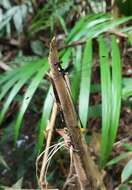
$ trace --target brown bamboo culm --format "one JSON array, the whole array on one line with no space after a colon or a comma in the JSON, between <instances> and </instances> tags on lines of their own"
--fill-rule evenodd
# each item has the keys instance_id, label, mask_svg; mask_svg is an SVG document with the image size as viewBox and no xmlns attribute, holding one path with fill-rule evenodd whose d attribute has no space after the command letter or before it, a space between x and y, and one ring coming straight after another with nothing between
<instances>
[{"instance_id":1,"label":"brown bamboo culm","mask_svg":"<svg viewBox=\"0 0 132 190\"><path fill-rule=\"evenodd\" d=\"M85 143L79 128L78 125L78 121L76 112L69 92L67 86L66 82L62 74L60 73L59 68L59 62L57 46L55 37L54 37L51 42L50 46L49 57L49 61L51 72L51 77L53 81L56 90L59 98L61 108L63 113L67 128L69 132L72 144L75 150L74 152L73 150L73 159L75 170L76 173L78 178L78 182L80 186L80 190L89 190L87 189L96 190L106 190L105 186L103 182L102 176L98 168L93 161L90 155L90 152L88 148Z\"/></svg>"}]
</instances>

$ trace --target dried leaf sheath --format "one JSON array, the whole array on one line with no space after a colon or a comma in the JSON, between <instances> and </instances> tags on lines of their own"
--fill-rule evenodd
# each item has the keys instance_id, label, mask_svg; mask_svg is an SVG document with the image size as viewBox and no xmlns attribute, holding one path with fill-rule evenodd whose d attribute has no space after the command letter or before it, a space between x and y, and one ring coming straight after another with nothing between
<instances>
[{"instance_id":1,"label":"dried leaf sheath","mask_svg":"<svg viewBox=\"0 0 132 190\"><path fill-rule=\"evenodd\" d=\"M93 187L91 188L94 189L105 189L100 173L98 169L95 165L91 158L89 153L86 149L86 147L83 141L78 124L77 116L75 110L72 100L68 91L67 85L63 76L59 71L59 64L58 53L56 45L56 41L54 37L50 45L49 60L49 62L51 70L51 76L55 86L59 99L64 116L65 121L68 129L73 147L73 148L78 151L74 151L73 156L74 164L81 190L85 190L89 188L89 185Z\"/></svg>"}]
</instances>

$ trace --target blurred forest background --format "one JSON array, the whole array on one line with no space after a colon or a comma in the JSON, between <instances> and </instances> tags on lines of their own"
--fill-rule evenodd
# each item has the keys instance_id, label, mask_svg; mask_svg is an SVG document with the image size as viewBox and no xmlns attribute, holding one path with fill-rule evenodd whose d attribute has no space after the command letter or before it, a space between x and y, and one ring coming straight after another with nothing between
<instances>
[{"instance_id":1,"label":"blurred forest background","mask_svg":"<svg viewBox=\"0 0 132 190\"><path fill-rule=\"evenodd\" d=\"M44 149L46 141L46 128L50 119L53 104L55 100L50 83L45 76L49 69L48 61L49 45L52 38L56 35L60 59L62 62L62 67L68 71L70 80L72 97L77 111L83 126L85 138L87 143L90 148L93 159L100 167L104 173L107 190L118 189L130 190L132 183L132 140L131 136L132 132L132 0L35 0L0 0L0 189L8 189L9 187L13 189L40 189L37 182L35 165L37 156ZM69 166L69 154L61 148L52 159L48 172L47 178L52 188L57 188L61 189L68 174ZM53 143L58 142L61 137L54 131ZM60 127L61 119L58 114L55 125L57 129Z\"/></svg>"}]
</instances>

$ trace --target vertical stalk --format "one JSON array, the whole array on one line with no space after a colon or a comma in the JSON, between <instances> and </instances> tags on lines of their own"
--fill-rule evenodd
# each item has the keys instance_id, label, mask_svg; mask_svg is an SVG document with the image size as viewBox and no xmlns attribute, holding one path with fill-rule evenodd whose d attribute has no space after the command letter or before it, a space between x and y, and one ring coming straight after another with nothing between
<instances>
[{"instance_id":1,"label":"vertical stalk","mask_svg":"<svg viewBox=\"0 0 132 190\"><path fill-rule=\"evenodd\" d=\"M101 174L93 161L90 156L90 152L87 148L84 142L84 139L81 134L80 130L78 126L78 121L74 106L72 100L68 91L67 85L63 76L60 72L59 69L59 61L57 48L56 44L56 40L54 37L50 44L49 61L50 66L51 70L51 76L55 86L60 102L64 117L70 136L72 146L75 151L73 151L73 158L75 170L77 175L81 190L87 190L90 188L97 190L98 189L104 190L106 189L103 183L102 177Z\"/></svg>"}]
</instances>

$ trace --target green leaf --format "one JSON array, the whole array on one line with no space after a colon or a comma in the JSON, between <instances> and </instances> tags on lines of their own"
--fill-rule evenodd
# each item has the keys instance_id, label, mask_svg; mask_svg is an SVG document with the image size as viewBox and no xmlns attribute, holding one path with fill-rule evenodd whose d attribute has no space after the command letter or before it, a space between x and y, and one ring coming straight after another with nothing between
<instances>
[{"instance_id":1,"label":"green leaf","mask_svg":"<svg viewBox=\"0 0 132 190\"><path fill-rule=\"evenodd\" d=\"M48 124L48 122L50 118L50 114L52 109L54 98L53 91L52 93L52 88L50 87L44 102L43 110L42 112L42 116L39 124L39 128L38 139L36 147L38 153L39 152L40 152L43 145L44 137L44 131L46 128Z\"/></svg>"},{"instance_id":2,"label":"green leaf","mask_svg":"<svg viewBox=\"0 0 132 190\"><path fill-rule=\"evenodd\" d=\"M22 177L11 187L15 190L15 189L18 190L19 188L19 190L23 189L22 188L23 177Z\"/></svg>"},{"instance_id":3,"label":"green leaf","mask_svg":"<svg viewBox=\"0 0 132 190\"><path fill-rule=\"evenodd\" d=\"M116 19L112 20L112 16L108 15L110 14L104 14L100 13L98 14L94 14L87 16L83 17L77 22L75 26L69 34L66 40L66 44L67 42L68 44L81 39L83 38L83 40L85 39L97 37L98 35L103 33L109 30L110 29L114 28L119 25L122 24L127 21L131 19L132 19L132 17L125 17L118 19Z\"/></svg>"},{"instance_id":4,"label":"green leaf","mask_svg":"<svg viewBox=\"0 0 132 190\"><path fill-rule=\"evenodd\" d=\"M121 181L124 182L130 178L131 175L132 177L132 159L130 160L129 161L124 168L121 175Z\"/></svg>"},{"instance_id":5,"label":"green leaf","mask_svg":"<svg viewBox=\"0 0 132 190\"><path fill-rule=\"evenodd\" d=\"M32 80L30 85L29 85L27 90L24 96L24 98L21 106L20 111L18 115L17 120L15 126L15 133L14 131L15 136L14 138L16 143L17 138L18 138L20 126L24 115L27 108L35 92L38 87L39 84L46 73L49 67L49 66L46 61L45 64L36 75Z\"/></svg>"},{"instance_id":6,"label":"green leaf","mask_svg":"<svg viewBox=\"0 0 132 190\"><path fill-rule=\"evenodd\" d=\"M103 22L99 24L92 28L88 34L88 37L92 37L90 38L96 37L105 32L113 28L114 28L119 25L122 24L127 21L132 19L132 17L121 17L123 18L118 19L120 18L112 20L108 20L108 22L106 19L106 22Z\"/></svg>"},{"instance_id":7,"label":"green leaf","mask_svg":"<svg viewBox=\"0 0 132 190\"><path fill-rule=\"evenodd\" d=\"M80 87L79 102L79 113L80 119L82 123L83 127L85 127L86 129L88 118L89 102L90 89L91 79L92 60L92 40L88 40L85 47L84 52L82 64L82 71L84 67L87 71L87 74L86 72L82 72L81 75Z\"/></svg>"},{"instance_id":8,"label":"green leaf","mask_svg":"<svg viewBox=\"0 0 132 190\"><path fill-rule=\"evenodd\" d=\"M0 164L2 164L5 168L9 169L9 167L6 162L3 156L0 154Z\"/></svg>"},{"instance_id":9,"label":"green leaf","mask_svg":"<svg viewBox=\"0 0 132 190\"><path fill-rule=\"evenodd\" d=\"M121 93L122 79L121 75L122 73L121 68L121 64L119 48L117 44L115 36L112 36L112 108L111 125L110 131L109 144L109 151L113 150L112 149L113 144L115 141L116 136L118 127L119 127L119 123L120 113L121 103L122 91Z\"/></svg>"},{"instance_id":10,"label":"green leaf","mask_svg":"<svg viewBox=\"0 0 132 190\"><path fill-rule=\"evenodd\" d=\"M118 156L117 156L111 160L107 163L107 166L111 166L118 163L120 161L126 158L127 158L130 153L129 152L125 153L127 152L123 153L122 153Z\"/></svg>"},{"instance_id":11,"label":"green leaf","mask_svg":"<svg viewBox=\"0 0 132 190\"><path fill-rule=\"evenodd\" d=\"M123 78L122 82L123 84L122 94L122 98L125 100L129 98L131 95L132 97L132 78Z\"/></svg>"},{"instance_id":12,"label":"green leaf","mask_svg":"<svg viewBox=\"0 0 132 190\"><path fill-rule=\"evenodd\" d=\"M24 23L23 22L26 17L27 13L27 9L28 10L26 5L25 4L21 4L23 5L17 6L17 9L13 17L15 27L18 33L21 33L23 30L23 25Z\"/></svg>"},{"instance_id":13,"label":"green leaf","mask_svg":"<svg viewBox=\"0 0 132 190\"><path fill-rule=\"evenodd\" d=\"M11 7L11 5L10 0L2 0L0 1L0 5L1 5L6 9L12 8Z\"/></svg>"},{"instance_id":14,"label":"green leaf","mask_svg":"<svg viewBox=\"0 0 132 190\"><path fill-rule=\"evenodd\" d=\"M104 39L102 38L104 37L99 37L99 53L100 59L101 77L101 83L102 101L102 126L101 151L101 159L100 163L102 168L105 164L108 158L108 154L109 152L108 148L109 138L110 125L111 115L111 88L110 71L109 65L108 52L108 48Z\"/></svg>"},{"instance_id":15,"label":"green leaf","mask_svg":"<svg viewBox=\"0 0 132 190\"><path fill-rule=\"evenodd\" d=\"M100 54L101 68L101 76L102 96L102 135L101 156L101 167L104 167L112 150L113 143L114 143L119 125L120 108L121 104L121 87L122 83L121 76L121 64L120 57L119 48L117 44L116 39L113 35L112 37L112 86L111 83L110 70L108 64L108 49L103 40L101 36L99 39Z\"/></svg>"},{"instance_id":16,"label":"green leaf","mask_svg":"<svg viewBox=\"0 0 132 190\"><path fill-rule=\"evenodd\" d=\"M64 30L65 34L68 35L68 32L66 26L65 20L63 19L64 18L59 15L56 15L57 17L58 18L63 30Z\"/></svg>"},{"instance_id":17,"label":"green leaf","mask_svg":"<svg viewBox=\"0 0 132 190\"><path fill-rule=\"evenodd\" d=\"M0 85L4 84L4 83L13 78L16 74L17 73L19 73L21 69L22 68L16 68L16 69L9 71L5 72L2 76L2 79L0 81Z\"/></svg>"},{"instance_id":18,"label":"green leaf","mask_svg":"<svg viewBox=\"0 0 132 190\"><path fill-rule=\"evenodd\" d=\"M4 15L2 19L2 21L0 21L0 30L4 29L2 28L4 27L8 24L11 19L12 19L13 15L15 15L15 14L17 10L17 6L13 6L15 7L10 8Z\"/></svg>"},{"instance_id":19,"label":"green leaf","mask_svg":"<svg viewBox=\"0 0 132 190\"><path fill-rule=\"evenodd\" d=\"M132 86L128 86L122 89L122 96L124 100L128 99L131 95L132 97Z\"/></svg>"},{"instance_id":20,"label":"green leaf","mask_svg":"<svg viewBox=\"0 0 132 190\"><path fill-rule=\"evenodd\" d=\"M132 145L127 143L122 144L123 147L127 149L127 150L132 152Z\"/></svg>"},{"instance_id":21,"label":"green leaf","mask_svg":"<svg viewBox=\"0 0 132 190\"><path fill-rule=\"evenodd\" d=\"M126 184L121 184L118 188L118 190L130 190L130 187Z\"/></svg>"},{"instance_id":22,"label":"green leaf","mask_svg":"<svg viewBox=\"0 0 132 190\"><path fill-rule=\"evenodd\" d=\"M0 113L0 122L1 124L4 118L5 114L7 111L9 107L9 106L13 100L16 95L24 84L30 79L30 76L31 78L33 74L37 71L36 68L38 69L42 66L40 65L32 65L32 67L28 67L28 69L27 70L23 70L23 69L22 67L21 73L15 75L15 77L13 78L7 83L3 86L4 89L0 97L1 98L3 97L8 89L11 88L11 87L17 78L19 79L15 85L13 87L10 93L7 98L6 103L5 101L4 106L1 112Z\"/></svg>"},{"instance_id":23,"label":"green leaf","mask_svg":"<svg viewBox=\"0 0 132 190\"><path fill-rule=\"evenodd\" d=\"M73 99L75 104L76 104L76 103L78 99L80 86L81 72L81 65L82 51L82 47L80 46L78 46L76 50L74 62L74 70L76 73L75 75L74 73L72 78L71 85L71 90Z\"/></svg>"},{"instance_id":24,"label":"green leaf","mask_svg":"<svg viewBox=\"0 0 132 190\"><path fill-rule=\"evenodd\" d=\"M40 59L38 60L33 60L26 62L26 64L19 68L14 68L13 70L5 72L2 76L2 79L0 81L0 85L2 85L3 87L4 83L7 83L7 81L14 80L16 80L13 78L16 78L17 81L22 75L24 71L29 69L34 66L36 67L36 68L33 69L37 69L37 66L38 66L38 67L43 65L43 61L46 59ZM21 61L20 59L19 61Z\"/></svg>"},{"instance_id":25,"label":"green leaf","mask_svg":"<svg viewBox=\"0 0 132 190\"><path fill-rule=\"evenodd\" d=\"M84 17L83 17L77 22L75 26L70 33L67 38L66 42L69 43L70 43L75 40L79 40L82 35L83 37L84 33L87 34L86 36L88 35L88 30L97 24L101 22L104 15L105 14L91 14L91 15ZM109 16L106 16L107 18L105 19L102 20L104 21L108 19L108 17ZM100 19L101 17L101 21ZM87 30L87 33L86 32Z\"/></svg>"},{"instance_id":26,"label":"green leaf","mask_svg":"<svg viewBox=\"0 0 132 190\"><path fill-rule=\"evenodd\" d=\"M131 33L130 32L128 36L129 42L131 45L132 47L132 32Z\"/></svg>"},{"instance_id":27,"label":"green leaf","mask_svg":"<svg viewBox=\"0 0 132 190\"><path fill-rule=\"evenodd\" d=\"M31 46L33 53L40 56L44 55L44 46L42 42L43 41L37 40L35 41L31 41Z\"/></svg>"}]
</instances>

